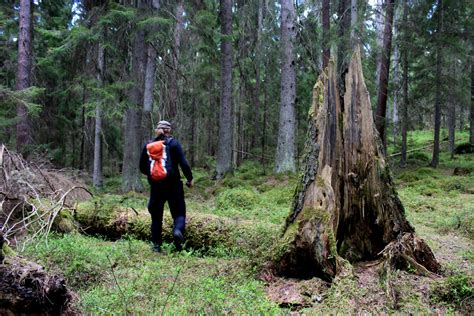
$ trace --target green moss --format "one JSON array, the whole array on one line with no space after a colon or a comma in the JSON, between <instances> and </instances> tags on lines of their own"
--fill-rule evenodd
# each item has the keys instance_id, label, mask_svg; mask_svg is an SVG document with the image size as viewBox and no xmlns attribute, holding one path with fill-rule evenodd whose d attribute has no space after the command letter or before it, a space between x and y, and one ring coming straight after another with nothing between
<instances>
[{"instance_id":1,"label":"green moss","mask_svg":"<svg viewBox=\"0 0 474 316\"><path fill-rule=\"evenodd\" d=\"M279 239L273 247L270 252L270 257L273 262L279 262L284 255L286 254L293 243L296 235L299 228L299 223L296 222L289 225L286 230L282 238Z\"/></svg>"},{"instance_id":2,"label":"green moss","mask_svg":"<svg viewBox=\"0 0 474 316\"><path fill-rule=\"evenodd\" d=\"M221 192L216 198L216 206L218 209L222 209L237 208L243 210L247 210L253 208L257 202L258 199L255 191L251 189L247 188L236 188Z\"/></svg>"},{"instance_id":3,"label":"green moss","mask_svg":"<svg viewBox=\"0 0 474 316\"><path fill-rule=\"evenodd\" d=\"M11 257L16 256L15 250L14 252L12 248L11 248L5 243L3 243L2 248L0 250L0 258Z\"/></svg>"},{"instance_id":4,"label":"green moss","mask_svg":"<svg viewBox=\"0 0 474 316\"><path fill-rule=\"evenodd\" d=\"M60 233L69 233L77 230L77 226L75 225L73 215L70 209L64 209L63 210L62 209L54 220L52 227L53 230Z\"/></svg>"}]
</instances>

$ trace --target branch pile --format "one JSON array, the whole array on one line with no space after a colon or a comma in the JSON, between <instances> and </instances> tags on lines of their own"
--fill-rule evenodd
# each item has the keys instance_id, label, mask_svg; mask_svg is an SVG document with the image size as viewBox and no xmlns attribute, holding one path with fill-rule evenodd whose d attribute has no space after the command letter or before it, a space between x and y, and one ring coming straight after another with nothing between
<instances>
[{"instance_id":1,"label":"branch pile","mask_svg":"<svg viewBox=\"0 0 474 316\"><path fill-rule=\"evenodd\" d=\"M20 155L8 150L5 145L1 145L0 150L0 230L8 242L24 235L29 226L34 232L27 238L34 238L46 234L50 231L55 219L64 207L70 205L74 202L88 199L91 195L80 181L69 176L63 171L46 168L46 164L41 164L25 161Z\"/></svg>"},{"instance_id":2,"label":"branch pile","mask_svg":"<svg viewBox=\"0 0 474 316\"><path fill-rule=\"evenodd\" d=\"M9 246L16 243L17 239L22 238L26 241L36 238L47 236L61 210L72 202L86 199L90 197L90 193L79 183L70 179L64 172L48 169L43 165L26 161L19 155L8 150L5 146L1 144L0 152L0 315L8 315L34 312L40 314L74 314L75 310L72 306L73 293L67 288L65 281L62 277L48 274L41 266L17 256Z\"/></svg>"}]
</instances>

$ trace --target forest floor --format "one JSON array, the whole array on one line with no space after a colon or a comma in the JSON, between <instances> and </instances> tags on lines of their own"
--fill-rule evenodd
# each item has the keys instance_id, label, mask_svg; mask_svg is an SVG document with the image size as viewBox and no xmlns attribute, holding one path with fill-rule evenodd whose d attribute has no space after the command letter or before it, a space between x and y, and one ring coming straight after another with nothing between
<instances>
[{"instance_id":1,"label":"forest floor","mask_svg":"<svg viewBox=\"0 0 474 316\"><path fill-rule=\"evenodd\" d=\"M443 152L439 169L428 168L431 154L427 149L409 154L408 167L403 169L396 167L398 156L392 159L394 177L400 197L406 209L407 217L420 237L426 240L444 269L443 275L435 278L424 277L404 271L397 271L391 276L380 276L376 265L369 262L354 265L354 275L339 277L330 285L318 279L304 280L282 279L261 275L262 258L243 252L239 247L217 246L207 249L186 249L177 253L172 244L165 244L161 254L152 253L149 242L127 236L115 241L77 233L50 235L47 245L44 241L26 244L22 255L45 266L47 270L64 275L68 283L77 295L77 306L83 313L102 314L130 313L177 314L278 314L292 312L314 314L322 312L363 313L444 313L469 314L474 311L474 154L457 155L453 160ZM245 222L249 229L261 225L270 227L265 235L254 229L255 238L265 244L271 237L268 232L276 236L289 211L297 176L275 176L255 162L247 161L232 175L220 181L210 181L210 171L195 169L195 186L186 192L188 212L208 214ZM118 195L120 183L117 177L107 179L105 191L95 195L107 196L110 202L144 210L147 204L147 194ZM429 132L413 132L409 137L410 148L424 147L431 139ZM387 295L387 278L392 282L395 296ZM455 167L465 170L465 175L452 175ZM465 133L459 135L459 143L468 139ZM389 148L389 152L396 152L396 148Z\"/></svg>"}]
</instances>

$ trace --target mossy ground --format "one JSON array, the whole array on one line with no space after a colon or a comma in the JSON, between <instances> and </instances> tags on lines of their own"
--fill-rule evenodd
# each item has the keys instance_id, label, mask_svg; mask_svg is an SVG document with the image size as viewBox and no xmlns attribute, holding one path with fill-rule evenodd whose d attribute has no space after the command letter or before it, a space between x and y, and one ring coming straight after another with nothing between
<instances>
[{"instance_id":1,"label":"mossy ground","mask_svg":"<svg viewBox=\"0 0 474 316\"><path fill-rule=\"evenodd\" d=\"M399 298L395 304L386 297L384 285L375 269L356 266L354 276L337 279L329 290L317 295L318 299L308 306L280 306L268 298L266 284L257 277L262 263L260 259L225 245L216 245L205 252L189 249L177 253L171 244L165 244L163 254L152 253L148 242L126 237L113 241L77 234L51 235L47 245L43 242L28 245L22 255L43 264L48 270L63 274L78 296L78 306L86 314L157 313L174 314L280 314L296 308L307 314L326 313L427 313L472 312L472 293L474 258L474 173L461 176L452 176L454 167L474 168L474 154L459 155L452 159L446 152L442 153L440 166L436 169L428 168L431 153L429 149L409 154L408 166L402 170L398 166L398 157L393 157L390 161L398 192L406 210L407 216L419 235L426 240L445 269L445 276L435 280L400 271L393 272L394 286ZM264 172L257 162L246 162L233 174L219 181L210 180L210 173L202 169L195 170L195 186L192 190L185 189L188 211L246 221L251 225L267 225L282 226L289 211L297 176L274 176ZM97 206L104 209L118 207L142 209L147 206L147 193L118 195L120 183L115 177L106 181L105 193L110 194L106 204ZM409 148L423 147L432 140L430 132L417 131L409 134ZM260 239L262 244L269 244L269 236L253 228L251 238ZM459 143L465 141L466 134L460 133ZM389 147L389 152L398 152L397 147Z\"/></svg>"}]
</instances>

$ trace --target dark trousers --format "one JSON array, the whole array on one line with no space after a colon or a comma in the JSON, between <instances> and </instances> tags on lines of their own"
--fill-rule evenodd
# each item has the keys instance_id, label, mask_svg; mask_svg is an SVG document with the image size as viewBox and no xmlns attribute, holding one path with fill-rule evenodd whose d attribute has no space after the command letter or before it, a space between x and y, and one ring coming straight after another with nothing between
<instances>
[{"instance_id":1,"label":"dark trousers","mask_svg":"<svg viewBox=\"0 0 474 316\"><path fill-rule=\"evenodd\" d=\"M174 230L180 230L184 235L186 210L184 196L183 185L181 181L172 181L174 182L152 183L151 185L150 198L148 206L148 209L151 215L152 221L151 227L152 241L155 245L162 245L162 226L164 205L167 200L172 217L174 221Z\"/></svg>"}]
</instances>

